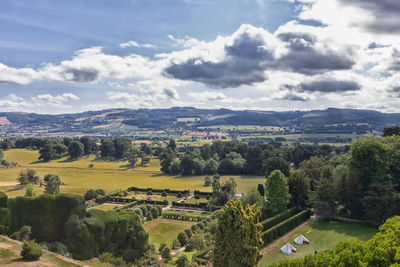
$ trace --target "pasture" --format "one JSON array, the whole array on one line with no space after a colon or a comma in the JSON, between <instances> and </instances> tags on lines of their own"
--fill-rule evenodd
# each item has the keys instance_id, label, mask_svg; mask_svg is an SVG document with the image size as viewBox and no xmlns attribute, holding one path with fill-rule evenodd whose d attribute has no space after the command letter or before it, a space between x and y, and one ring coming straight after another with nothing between
<instances>
[{"instance_id":1,"label":"pasture","mask_svg":"<svg viewBox=\"0 0 400 267\"><path fill-rule=\"evenodd\" d=\"M104 189L108 193L120 190L124 190L132 186L146 188L150 187L160 189L168 188L178 190L193 189L204 191L211 191L211 187L204 187L203 185L205 176L174 176L166 175L160 171L160 163L158 159L154 158L151 160L149 166L132 169L128 168L126 161L108 161L97 158L93 155L72 161L65 157L61 159L44 162L38 161L38 151L27 150L23 149L13 149L4 152L4 158L9 161L18 163L20 166L12 168L0 168L0 190L5 191L11 197L22 195L25 193L25 189L7 191L16 187L16 180L20 172L29 168L34 169L42 179L45 174L54 174L58 175L64 184L60 188L60 192L65 193L82 194L87 190L91 188L95 189L100 188ZM238 185L237 192L244 193L251 187L255 187L260 183L265 183L265 177L247 176L237 176L230 175L221 177L222 182L226 180L230 177L234 177ZM43 188L36 187L37 193L41 193ZM89 164L94 164L93 168L89 168Z\"/></svg>"},{"instance_id":2,"label":"pasture","mask_svg":"<svg viewBox=\"0 0 400 267\"><path fill-rule=\"evenodd\" d=\"M283 259L303 258L306 254L314 254L315 251L320 252L327 250L333 249L340 241L355 240L367 241L377 232L377 228L354 223L335 221L324 222L312 220L308 222L306 226L299 231L294 231L270 244L274 249L263 258L259 262L258 266L268 266L269 264L276 263ZM280 248L286 244L288 241L296 248L297 252L291 255L285 255L280 252ZM304 235L311 243L307 245L297 245L292 241L300 234ZM283 240L284 239L289 239L289 241Z\"/></svg>"}]
</instances>

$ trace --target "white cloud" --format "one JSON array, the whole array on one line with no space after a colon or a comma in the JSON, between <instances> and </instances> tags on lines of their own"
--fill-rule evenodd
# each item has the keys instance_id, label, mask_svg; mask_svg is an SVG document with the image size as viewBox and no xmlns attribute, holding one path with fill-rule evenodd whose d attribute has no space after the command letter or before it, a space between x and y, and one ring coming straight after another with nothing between
<instances>
[{"instance_id":1,"label":"white cloud","mask_svg":"<svg viewBox=\"0 0 400 267\"><path fill-rule=\"evenodd\" d=\"M156 48L156 46L151 44L140 44L135 41L129 41L125 43L121 43L119 46L122 48L132 47L141 48L141 47L144 48L152 48L152 49Z\"/></svg>"},{"instance_id":2,"label":"white cloud","mask_svg":"<svg viewBox=\"0 0 400 267\"><path fill-rule=\"evenodd\" d=\"M63 93L63 94L52 96L54 95L48 94L41 94L34 97L32 97L32 102L36 105L43 106L47 106L47 105L51 106L60 107L70 107L66 105L63 104L66 102L74 100L75 101L80 99L79 97L71 93Z\"/></svg>"}]
</instances>

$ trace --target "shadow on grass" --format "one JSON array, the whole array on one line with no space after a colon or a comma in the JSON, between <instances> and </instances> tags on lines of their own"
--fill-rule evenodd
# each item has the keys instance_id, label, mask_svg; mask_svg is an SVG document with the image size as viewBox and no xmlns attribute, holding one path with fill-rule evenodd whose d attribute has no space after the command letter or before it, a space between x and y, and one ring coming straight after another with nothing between
<instances>
[{"instance_id":1,"label":"shadow on grass","mask_svg":"<svg viewBox=\"0 0 400 267\"><path fill-rule=\"evenodd\" d=\"M314 220L310 222L310 227L316 230L321 231L332 231L350 236L358 238L363 241L369 240L378 230L378 228L373 226L368 226L358 223L349 222L335 221L336 220L328 221L318 221Z\"/></svg>"},{"instance_id":2,"label":"shadow on grass","mask_svg":"<svg viewBox=\"0 0 400 267\"><path fill-rule=\"evenodd\" d=\"M28 260L21 257L21 258L14 259L9 262L27 262L25 263L32 262L36 262L40 259L36 260Z\"/></svg>"}]
</instances>

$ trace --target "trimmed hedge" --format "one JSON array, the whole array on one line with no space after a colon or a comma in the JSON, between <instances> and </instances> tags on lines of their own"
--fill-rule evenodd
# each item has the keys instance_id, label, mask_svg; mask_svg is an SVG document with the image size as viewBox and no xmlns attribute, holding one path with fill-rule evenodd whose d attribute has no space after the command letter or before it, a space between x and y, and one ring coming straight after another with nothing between
<instances>
[{"instance_id":1,"label":"trimmed hedge","mask_svg":"<svg viewBox=\"0 0 400 267\"><path fill-rule=\"evenodd\" d=\"M177 202L173 201L172 203L172 207L188 208L191 209L206 209L208 204L209 203L197 203L199 204L191 203Z\"/></svg>"},{"instance_id":2,"label":"trimmed hedge","mask_svg":"<svg viewBox=\"0 0 400 267\"><path fill-rule=\"evenodd\" d=\"M165 219L170 219L174 220L187 221L198 222L207 220L207 218L202 216L198 216L185 214L177 213L165 213L161 216Z\"/></svg>"},{"instance_id":3,"label":"trimmed hedge","mask_svg":"<svg viewBox=\"0 0 400 267\"><path fill-rule=\"evenodd\" d=\"M63 227L68 218L72 215L75 215L79 218L83 218L85 214L86 209L83 196L64 194L54 195L44 194L36 197L22 197L10 198L8 201L8 207L10 211L10 217L11 223L9 229L9 234L18 231L22 226L27 225L32 226L32 238L36 239L39 242L53 242L61 240L63 237Z\"/></svg>"},{"instance_id":4,"label":"trimmed hedge","mask_svg":"<svg viewBox=\"0 0 400 267\"><path fill-rule=\"evenodd\" d=\"M272 227L266 231L262 233L262 237L264 244L264 246L269 243L288 232L309 219L311 214L310 209L306 209L308 210L304 210L289 218Z\"/></svg>"},{"instance_id":5,"label":"trimmed hedge","mask_svg":"<svg viewBox=\"0 0 400 267\"><path fill-rule=\"evenodd\" d=\"M5 192L0 191L0 208L6 208L7 206L7 202L8 198L7 194L3 193Z\"/></svg>"},{"instance_id":6,"label":"trimmed hedge","mask_svg":"<svg viewBox=\"0 0 400 267\"><path fill-rule=\"evenodd\" d=\"M299 209L297 208L292 208L276 215L261 222L261 223L263 227L263 231L265 231L283 221L293 216L299 212Z\"/></svg>"},{"instance_id":7,"label":"trimmed hedge","mask_svg":"<svg viewBox=\"0 0 400 267\"><path fill-rule=\"evenodd\" d=\"M134 206L144 204L157 205L164 206L168 206L169 202L166 200L161 201L159 200L139 200L131 198L127 198L111 197L106 197L106 202L119 203L130 203L135 202L136 204L131 205Z\"/></svg>"}]
</instances>

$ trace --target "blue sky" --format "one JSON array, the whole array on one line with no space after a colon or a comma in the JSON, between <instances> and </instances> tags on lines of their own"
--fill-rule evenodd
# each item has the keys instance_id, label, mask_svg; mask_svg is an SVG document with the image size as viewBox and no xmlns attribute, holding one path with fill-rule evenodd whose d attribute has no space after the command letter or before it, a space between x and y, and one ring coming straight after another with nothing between
<instances>
[{"instance_id":1,"label":"blue sky","mask_svg":"<svg viewBox=\"0 0 400 267\"><path fill-rule=\"evenodd\" d=\"M194 106L202 108L260 109L271 110L312 109L334 107L374 109L389 112L399 112L400 80L400 30L396 19L400 13L400 5L387 0L376 3L371 0L333 0L329 4L322 0L217 0L133 0L129 1L81 0L58 1L54 0L2 0L0 6L0 111L30 111L44 113L66 113L117 107L136 108L153 108L179 106Z\"/></svg>"}]
</instances>

